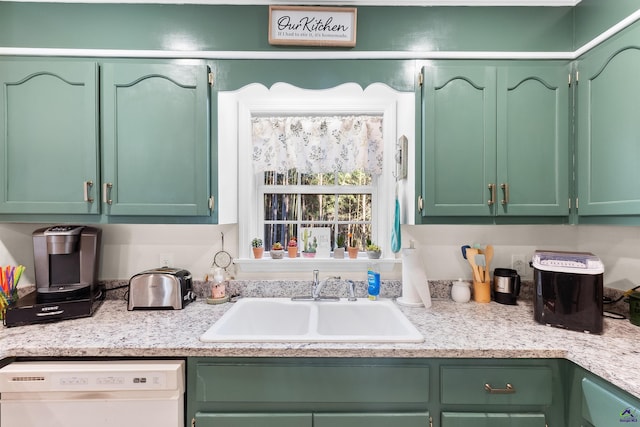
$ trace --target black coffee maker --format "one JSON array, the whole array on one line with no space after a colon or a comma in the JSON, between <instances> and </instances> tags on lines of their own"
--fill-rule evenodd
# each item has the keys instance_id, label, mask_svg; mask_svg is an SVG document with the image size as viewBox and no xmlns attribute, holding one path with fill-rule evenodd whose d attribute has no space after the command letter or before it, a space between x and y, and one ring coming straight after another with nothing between
<instances>
[{"instance_id":1,"label":"black coffee maker","mask_svg":"<svg viewBox=\"0 0 640 427\"><path fill-rule=\"evenodd\" d=\"M59 225L51 227L38 229L33 232L35 275L37 298L39 302L76 300L86 298L92 299L96 291L101 239L101 230L93 227L74 225Z\"/></svg>"},{"instance_id":2,"label":"black coffee maker","mask_svg":"<svg viewBox=\"0 0 640 427\"><path fill-rule=\"evenodd\" d=\"M516 270L505 268L496 268L494 271L493 294L493 298L496 302L509 305L516 305L516 301L520 291L521 283L521 279Z\"/></svg>"}]
</instances>

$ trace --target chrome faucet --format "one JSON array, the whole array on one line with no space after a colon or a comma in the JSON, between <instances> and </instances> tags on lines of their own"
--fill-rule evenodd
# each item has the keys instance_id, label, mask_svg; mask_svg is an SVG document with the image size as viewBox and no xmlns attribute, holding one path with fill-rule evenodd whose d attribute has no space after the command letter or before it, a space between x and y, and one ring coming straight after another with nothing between
<instances>
[{"instance_id":1,"label":"chrome faucet","mask_svg":"<svg viewBox=\"0 0 640 427\"><path fill-rule=\"evenodd\" d=\"M311 296L295 296L291 298L294 301L339 301L341 298L334 296L327 296L321 297L320 294L325 285L331 280L341 280L340 276L334 276L328 277L320 281L319 278L319 270L313 270L313 279L311 292ZM348 297L348 301L356 301L355 292L355 285L353 281L348 279L344 281L347 283Z\"/></svg>"},{"instance_id":2,"label":"chrome faucet","mask_svg":"<svg viewBox=\"0 0 640 427\"><path fill-rule=\"evenodd\" d=\"M337 300L340 298L334 297L325 297L321 298L320 295L321 291L328 281L333 280L338 280L341 278L338 276L328 277L321 281L318 280L318 270L313 270L314 278L312 292L312 296L313 300L327 299L332 300Z\"/></svg>"}]
</instances>

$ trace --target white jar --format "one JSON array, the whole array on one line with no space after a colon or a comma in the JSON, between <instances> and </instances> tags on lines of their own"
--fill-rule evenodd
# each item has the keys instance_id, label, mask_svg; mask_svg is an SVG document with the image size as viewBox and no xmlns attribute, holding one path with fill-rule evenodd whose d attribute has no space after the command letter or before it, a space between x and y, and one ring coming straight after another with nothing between
<instances>
[{"instance_id":1,"label":"white jar","mask_svg":"<svg viewBox=\"0 0 640 427\"><path fill-rule=\"evenodd\" d=\"M451 289L451 297L454 301L463 303L470 301L471 295L470 283L460 280L454 282Z\"/></svg>"}]
</instances>

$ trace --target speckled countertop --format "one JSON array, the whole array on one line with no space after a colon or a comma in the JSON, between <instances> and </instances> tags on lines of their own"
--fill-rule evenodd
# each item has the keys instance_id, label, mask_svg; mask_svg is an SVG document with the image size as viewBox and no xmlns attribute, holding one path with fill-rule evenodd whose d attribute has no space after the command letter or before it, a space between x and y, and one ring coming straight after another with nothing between
<instances>
[{"instance_id":1,"label":"speckled countertop","mask_svg":"<svg viewBox=\"0 0 640 427\"><path fill-rule=\"evenodd\" d=\"M126 302L121 299L106 299L92 317L53 323L0 329L0 357L177 357L200 356L285 357L432 357L463 358L566 358L640 398L640 348L638 344L640 328L625 320L604 319L604 335L594 335L548 327L534 322L532 299L521 298L516 306L508 306L495 303L456 303L446 298L446 291L435 292L432 308L400 307L404 313L426 337L423 343L382 344L310 343L206 343L199 341L200 337L232 304L207 305L202 298L182 310L172 311L127 311Z\"/></svg>"}]
</instances>

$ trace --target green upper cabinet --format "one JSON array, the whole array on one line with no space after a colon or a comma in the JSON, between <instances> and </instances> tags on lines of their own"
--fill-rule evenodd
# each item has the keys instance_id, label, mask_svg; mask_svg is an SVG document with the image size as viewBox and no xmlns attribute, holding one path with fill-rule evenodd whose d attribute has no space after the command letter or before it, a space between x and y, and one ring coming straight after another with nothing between
<instances>
[{"instance_id":1,"label":"green upper cabinet","mask_svg":"<svg viewBox=\"0 0 640 427\"><path fill-rule=\"evenodd\" d=\"M0 213L37 214L41 213L62 214L76 214L99 213L100 206L97 186L99 178L98 135L98 94L97 90L98 66L92 62L34 62L13 60L0 62L0 80L2 84L0 95Z\"/></svg>"},{"instance_id":2,"label":"green upper cabinet","mask_svg":"<svg viewBox=\"0 0 640 427\"><path fill-rule=\"evenodd\" d=\"M582 59L578 62L579 80L577 94L577 135L576 140L577 160L578 212L579 216L602 215L640 215L640 116L638 112L638 100L640 96L640 76L637 71L640 67L640 45L638 37L640 28L636 28Z\"/></svg>"},{"instance_id":3,"label":"green upper cabinet","mask_svg":"<svg viewBox=\"0 0 640 427\"><path fill-rule=\"evenodd\" d=\"M422 92L423 148L424 157L422 167L424 208L422 213L424 217L469 216L483 217L502 216L567 216L569 196L569 92L568 85L569 67L566 63L541 65L528 62L520 62L503 66L483 65L440 65L425 67Z\"/></svg>"},{"instance_id":4,"label":"green upper cabinet","mask_svg":"<svg viewBox=\"0 0 640 427\"><path fill-rule=\"evenodd\" d=\"M204 65L110 63L103 66L102 82L103 188L103 201L104 212L109 215L137 215L202 216L210 214L209 203L210 194L209 103L208 68Z\"/></svg>"},{"instance_id":5,"label":"green upper cabinet","mask_svg":"<svg viewBox=\"0 0 640 427\"><path fill-rule=\"evenodd\" d=\"M423 164L423 184L425 204L423 216L482 216L494 214L494 205L486 202L491 198L488 185L495 185L496 153L496 76L494 67L435 66L423 68L422 107L424 155Z\"/></svg>"}]
</instances>

